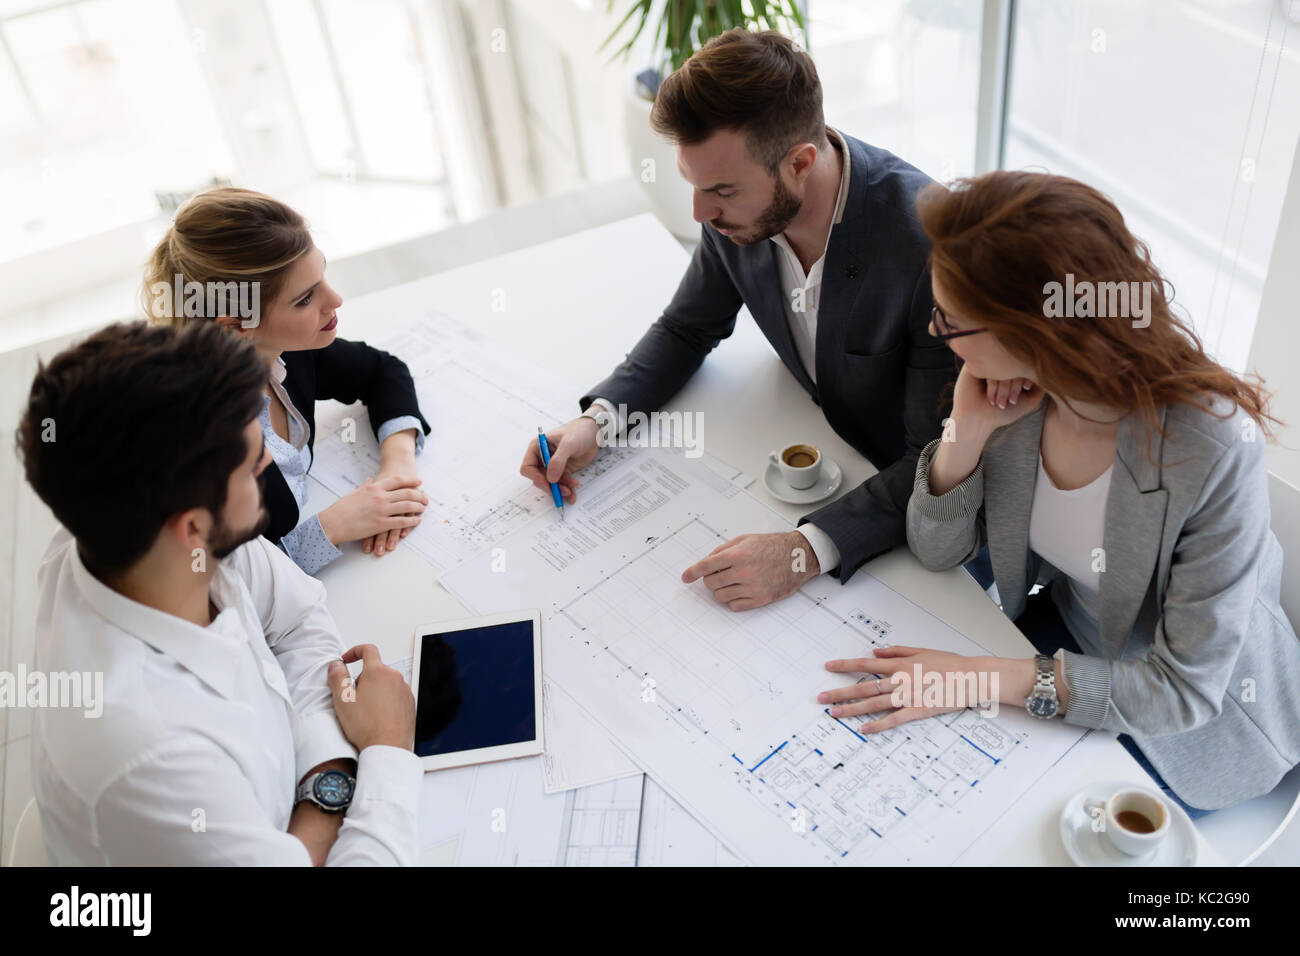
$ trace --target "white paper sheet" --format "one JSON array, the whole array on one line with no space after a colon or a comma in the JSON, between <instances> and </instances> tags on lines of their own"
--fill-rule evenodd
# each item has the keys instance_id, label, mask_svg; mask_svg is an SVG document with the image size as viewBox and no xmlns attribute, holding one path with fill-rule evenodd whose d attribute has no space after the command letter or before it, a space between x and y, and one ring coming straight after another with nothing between
<instances>
[{"instance_id":1,"label":"white paper sheet","mask_svg":"<svg viewBox=\"0 0 1300 956\"><path fill-rule=\"evenodd\" d=\"M643 774L641 770L573 700L569 694L552 681L544 678L544 729L545 751L542 757L544 789L548 794Z\"/></svg>"},{"instance_id":2,"label":"white paper sheet","mask_svg":"<svg viewBox=\"0 0 1300 956\"><path fill-rule=\"evenodd\" d=\"M725 540L741 533L788 530L787 522L701 465L669 449L643 449L604 476L597 493L583 496L561 524L547 515L529 522L497 544L511 556L507 571L493 571L490 562L475 558L442 578L445 587L479 613L517 606L538 606L543 612L544 668L659 784L743 860L756 863L953 864L986 828L1084 733L1080 728L1035 721L1017 708L1004 708L993 720L966 709L864 737L856 731L863 719L832 719L815 695L847 680L824 670L827 659L870 656L873 647L899 643L979 656L987 651L860 570L848 585L818 579L783 602L736 614L717 604L702 583L682 585L680 572Z\"/></svg>"},{"instance_id":3,"label":"white paper sheet","mask_svg":"<svg viewBox=\"0 0 1300 956\"><path fill-rule=\"evenodd\" d=\"M456 840L453 860L456 866L631 866L636 865L642 781L640 774L615 781L553 794L543 793L541 758L533 757L426 773L420 803L420 840L423 851Z\"/></svg>"},{"instance_id":4,"label":"white paper sheet","mask_svg":"<svg viewBox=\"0 0 1300 956\"><path fill-rule=\"evenodd\" d=\"M645 776L640 819L640 835L636 864L640 867L681 867L742 866L742 861L727 849L712 833L692 816L650 777Z\"/></svg>"},{"instance_id":5,"label":"white paper sheet","mask_svg":"<svg viewBox=\"0 0 1300 956\"><path fill-rule=\"evenodd\" d=\"M545 793L555 793L627 777L642 775L642 771L574 701L567 693L550 681L543 678L543 708L545 753L540 757ZM410 685L414 658L408 656L389 664L401 673Z\"/></svg>"},{"instance_id":6,"label":"white paper sheet","mask_svg":"<svg viewBox=\"0 0 1300 956\"><path fill-rule=\"evenodd\" d=\"M430 310L375 345L401 357L411 371L422 411L431 427L424 451L415 459L423 490L430 497L425 519L403 541L441 572L485 550L534 517L557 513L551 496L534 488L517 473L524 449L539 427L550 428L577 415L576 395L534 362L492 342L445 314ZM311 475L340 497L378 473L381 455L365 407L359 404L324 410L318 418ZM609 447L579 474L585 489L629 454L627 448ZM754 478L705 454L709 467L738 488L746 487Z\"/></svg>"},{"instance_id":7,"label":"white paper sheet","mask_svg":"<svg viewBox=\"0 0 1300 956\"><path fill-rule=\"evenodd\" d=\"M456 861L457 866L549 866L564 865L565 794L543 794L540 761L537 757L477 766L466 800L464 826L461 832ZM440 773L436 771L426 775L438 787Z\"/></svg>"},{"instance_id":8,"label":"white paper sheet","mask_svg":"<svg viewBox=\"0 0 1300 956\"><path fill-rule=\"evenodd\" d=\"M577 406L571 391L530 362L441 312L430 310L375 345L402 357L413 375L421 408L432 428L425 448L416 463L430 501L425 519L404 541L440 572L483 552L500 566L509 566L509 551L491 549L513 530L540 516L559 519L551 496L531 487L517 472L523 448L538 426L549 427L573 416ZM546 707L545 791L551 793L642 773L562 691ZM347 494L377 472L380 452L364 408L360 405L324 412L318 419L312 475L337 495ZM580 473L584 497L600 493L601 478L634 452L630 448L610 447ZM752 483L754 478L706 453L700 457L720 490L730 495Z\"/></svg>"},{"instance_id":9,"label":"white paper sheet","mask_svg":"<svg viewBox=\"0 0 1300 956\"><path fill-rule=\"evenodd\" d=\"M431 426L425 449L416 461L423 489L430 499L425 520L403 541L441 571L490 546L529 519L555 508L550 496L530 486L517 474L524 447L538 427L550 428L576 413L574 398L525 361L506 350L487 346L479 335L442 313L430 311L388 338L372 343L399 356L410 367L422 411ZM337 495L346 494L377 473L380 462L379 448L363 405L332 410L318 419L312 475Z\"/></svg>"}]
</instances>

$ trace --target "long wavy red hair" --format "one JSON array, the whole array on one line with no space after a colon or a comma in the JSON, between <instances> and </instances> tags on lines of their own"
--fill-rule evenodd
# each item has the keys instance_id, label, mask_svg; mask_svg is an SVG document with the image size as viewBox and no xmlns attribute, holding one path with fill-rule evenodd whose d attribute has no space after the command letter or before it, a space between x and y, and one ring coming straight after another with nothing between
<instances>
[{"instance_id":1,"label":"long wavy red hair","mask_svg":"<svg viewBox=\"0 0 1300 956\"><path fill-rule=\"evenodd\" d=\"M1246 379L1219 365L1207 354L1192 327L1172 312L1164 278L1152 262L1147 245L1130 233L1117 206L1096 189L1068 177L1021 171L998 171L957 181L949 188L933 183L917 199L921 223L931 242L930 266L955 310L992 332L1007 351L1034 370L1034 380L1046 390L1070 399L1138 412L1154 432L1160 432L1158 407L1183 402L1210 412L1210 399L1217 394L1233 400L1270 436L1269 421L1282 424L1267 412L1268 395L1258 374ZM1150 283L1149 325L1135 328L1132 314L1086 317L1048 316L1049 282L1064 285L1069 274L1074 283Z\"/></svg>"}]
</instances>

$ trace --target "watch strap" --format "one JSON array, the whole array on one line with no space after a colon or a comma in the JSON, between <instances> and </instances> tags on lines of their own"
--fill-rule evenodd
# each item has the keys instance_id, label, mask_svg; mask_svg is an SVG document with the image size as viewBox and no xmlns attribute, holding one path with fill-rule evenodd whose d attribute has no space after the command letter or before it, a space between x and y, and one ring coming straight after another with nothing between
<instances>
[{"instance_id":1,"label":"watch strap","mask_svg":"<svg viewBox=\"0 0 1300 956\"><path fill-rule=\"evenodd\" d=\"M1040 653L1035 655L1036 679L1026 699L1026 708L1031 715L1041 719L1058 716L1060 709L1060 701L1055 682L1055 661L1052 656ZM1052 712L1048 714L1037 714L1029 704L1036 699L1049 699L1052 703Z\"/></svg>"}]
</instances>

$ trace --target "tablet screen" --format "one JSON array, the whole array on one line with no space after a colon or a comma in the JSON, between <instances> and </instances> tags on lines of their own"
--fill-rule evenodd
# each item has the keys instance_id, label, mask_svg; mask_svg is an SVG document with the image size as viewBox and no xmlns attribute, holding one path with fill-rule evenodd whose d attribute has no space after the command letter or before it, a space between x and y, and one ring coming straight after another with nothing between
<instances>
[{"instance_id":1,"label":"tablet screen","mask_svg":"<svg viewBox=\"0 0 1300 956\"><path fill-rule=\"evenodd\" d=\"M423 757L531 741L537 738L534 686L533 621L527 620L447 632L422 635L418 678L415 753Z\"/></svg>"}]
</instances>

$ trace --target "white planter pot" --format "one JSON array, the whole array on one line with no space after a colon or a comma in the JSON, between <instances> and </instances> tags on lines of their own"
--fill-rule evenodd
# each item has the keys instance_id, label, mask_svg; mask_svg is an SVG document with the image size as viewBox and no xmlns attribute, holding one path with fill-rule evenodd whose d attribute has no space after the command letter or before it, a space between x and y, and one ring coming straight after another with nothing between
<instances>
[{"instance_id":1,"label":"white planter pot","mask_svg":"<svg viewBox=\"0 0 1300 956\"><path fill-rule=\"evenodd\" d=\"M645 191L655 215L670 232L682 239L699 240L701 226L692 216L693 189L677 172L675 147L656 135L650 126L649 119L652 104L639 94L634 81L629 83L624 98L624 123L631 173Z\"/></svg>"}]
</instances>

